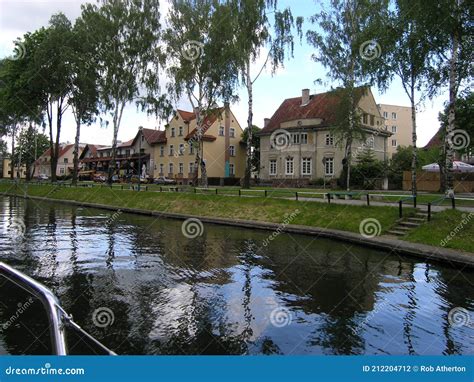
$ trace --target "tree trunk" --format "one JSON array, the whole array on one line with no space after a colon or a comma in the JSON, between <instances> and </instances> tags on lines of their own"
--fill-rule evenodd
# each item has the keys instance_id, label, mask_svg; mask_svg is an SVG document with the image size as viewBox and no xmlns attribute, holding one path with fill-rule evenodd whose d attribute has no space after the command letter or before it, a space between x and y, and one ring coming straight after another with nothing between
<instances>
[{"instance_id":1,"label":"tree trunk","mask_svg":"<svg viewBox=\"0 0 474 382\"><path fill-rule=\"evenodd\" d=\"M76 119L76 129L75 142L73 156L74 154L73 161L73 166L74 166L73 170L72 183L73 185L77 185L78 176L79 164L79 152L80 130L81 124L79 116L79 114Z\"/></svg>"},{"instance_id":2,"label":"tree trunk","mask_svg":"<svg viewBox=\"0 0 474 382\"><path fill-rule=\"evenodd\" d=\"M449 71L449 95L448 118L448 123L445 138L446 163L445 170L445 177L446 195L451 198L454 194L453 167L454 154L453 139L453 132L455 129L455 105L457 93L456 90L456 70L458 58L458 44L459 44L457 32L452 34L452 50Z\"/></svg>"},{"instance_id":3,"label":"tree trunk","mask_svg":"<svg viewBox=\"0 0 474 382\"><path fill-rule=\"evenodd\" d=\"M413 125L412 134L412 142L413 150L411 170L412 174L412 195L416 197L417 193L417 161L418 163L417 154L417 145L416 147L417 142L416 119L415 96L414 82L412 80L411 87L411 95L410 99L411 103L411 109L412 127Z\"/></svg>"},{"instance_id":4,"label":"tree trunk","mask_svg":"<svg viewBox=\"0 0 474 382\"><path fill-rule=\"evenodd\" d=\"M10 177L13 181L14 177L14 163L15 145L16 126L16 123L14 123L14 124L12 127L12 133L11 152L10 171L11 172Z\"/></svg>"},{"instance_id":5,"label":"tree trunk","mask_svg":"<svg viewBox=\"0 0 474 382\"><path fill-rule=\"evenodd\" d=\"M253 131L252 133L253 117L253 93L252 82L250 76L250 60L248 60L246 68L246 85L248 93L248 113L247 128L247 152L246 165L243 183L243 189L250 189L250 183L252 164L252 146L253 138L252 140Z\"/></svg>"}]
</instances>

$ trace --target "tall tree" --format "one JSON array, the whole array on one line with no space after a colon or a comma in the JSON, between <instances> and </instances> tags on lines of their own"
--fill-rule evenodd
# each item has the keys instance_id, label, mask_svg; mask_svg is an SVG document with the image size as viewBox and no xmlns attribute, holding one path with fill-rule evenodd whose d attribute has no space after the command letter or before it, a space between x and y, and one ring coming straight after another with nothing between
<instances>
[{"instance_id":1,"label":"tall tree","mask_svg":"<svg viewBox=\"0 0 474 382\"><path fill-rule=\"evenodd\" d=\"M117 138L125 106L134 101L145 110L157 113L166 105L165 97L160 95L160 89L158 79L160 68L165 58L160 46L161 32L159 4L159 0L100 0L100 6L89 4L84 5L82 9L82 18L89 29L87 35L95 47L94 54L95 61L94 65L98 65L99 75L98 81L101 110L111 116L113 129L112 152L108 175L108 181L110 185L116 168L116 156Z\"/></svg>"},{"instance_id":2,"label":"tall tree","mask_svg":"<svg viewBox=\"0 0 474 382\"><path fill-rule=\"evenodd\" d=\"M72 184L77 184L79 167L79 150L81 125L86 124L90 125L95 119L98 112L99 95L98 88L98 68L94 61L94 49L90 44L91 40L87 38L88 28L83 19L77 19L73 29L74 39L71 44L71 54L70 63L72 67L71 74L71 93L68 102L71 105L76 124L76 130L74 148Z\"/></svg>"},{"instance_id":3,"label":"tall tree","mask_svg":"<svg viewBox=\"0 0 474 382\"><path fill-rule=\"evenodd\" d=\"M373 57L367 56L367 52L361 51L361 47L365 47L375 50L379 49L376 42L364 41L369 26L376 15L384 12L384 1L359 0L330 0L331 8L329 12L324 10L310 18L311 22L318 25L319 29L307 31L308 43L316 48L318 52L312 56L314 60L321 63L327 68L329 78L337 82L343 87L336 90L336 95L341 99L338 126L334 129L335 135L340 136L339 143L344 146L343 173L345 177L345 187L350 190L350 180L352 149L352 142L364 133L360 123L360 114L357 107L358 103L357 85L362 83L368 78L369 72L368 65ZM374 52L377 57L379 52Z\"/></svg>"},{"instance_id":4,"label":"tall tree","mask_svg":"<svg viewBox=\"0 0 474 382\"><path fill-rule=\"evenodd\" d=\"M293 55L294 41L292 29L295 25L295 20L289 8L277 10L277 0L231 0L234 12L231 20L236 24L234 28L237 42L235 51L238 62L238 68L241 72L242 81L246 88L248 96L247 141L247 153L245 173L242 186L246 188L250 188L250 178L253 159L252 143L253 138L253 88L255 83L265 68L270 65L272 73L283 65L285 58ZM266 48L268 52L265 60L252 79L251 67L256 61ZM296 24L301 38L302 17L297 17ZM269 17L270 13L274 15L272 25Z\"/></svg>"},{"instance_id":5,"label":"tall tree","mask_svg":"<svg viewBox=\"0 0 474 382\"><path fill-rule=\"evenodd\" d=\"M456 130L458 125L456 112L457 102L459 92L463 87L472 85L474 52L472 41L474 29L472 21L473 17L473 7L464 0L441 0L434 6L429 7L429 12L421 13L432 42L432 48L436 50L437 58L432 78L441 85L448 84L449 96L447 111L447 123L442 124L445 128L444 137L443 164L440 168L443 176L443 188L448 196L454 196L453 173L453 163L455 150L459 148L455 141L460 138L457 134L463 134L465 139L469 132Z\"/></svg>"},{"instance_id":6,"label":"tall tree","mask_svg":"<svg viewBox=\"0 0 474 382\"><path fill-rule=\"evenodd\" d=\"M409 0L395 0L393 6L389 8L387 16L383 18L384 23L380 23L380 18L376 18L378 22L378 28L373 28L379 33L384 52L384 58L379 62L377 77L379 88L386 88L395 75L399 78L403 88L410 102L411 107L412 137L413 152L411 169L412 175L412 195L417 196L416 178L418 161L416 108L428 97L432 96L437 89L427 80L430 74L430 65L433 55L433 51L431 37L427 32L423 19L424 15L429 9L420 2L413 2Z\"/></svg>"},{"instance_id":7,"label":"tall tree","mask_svg":"<svg viewBox=\"0 0 474 382\"><path fill-rule=\"evenodd\" d=\"M235 91L238 81L238 71L235 59L235 45L232 19L233 13L230 6L217 0L173 0L168 19L169 27L164 35L168 47L169 73L171 80L169 92L174 94L176 98L187 97L196 114L196 133L194 139L196 150L194 183L198 181L199 168L201 172L201 185L208 187L206 164L203 158L203 142L202 138L205 131L204 121L214 113L219 113L220 109L216 107L217 101L222 101L226 104L236 99Z\"/></svg>"},{"instance_id":8,"label":"tall tree","mask_svg":"<svg viewBox=\"0 0 474 382\"><path fill-rule=\"evenodd\" d=\"M26 167L26 180L31 180L34 175L34 164L40 154L41 155L49 146L49 138L44 134L37 131L37 126L33 123L29 123L28 127L20 131L18 138L18 148L12 157L12 161L17 165Z\"/></svg>"}]
</instances>

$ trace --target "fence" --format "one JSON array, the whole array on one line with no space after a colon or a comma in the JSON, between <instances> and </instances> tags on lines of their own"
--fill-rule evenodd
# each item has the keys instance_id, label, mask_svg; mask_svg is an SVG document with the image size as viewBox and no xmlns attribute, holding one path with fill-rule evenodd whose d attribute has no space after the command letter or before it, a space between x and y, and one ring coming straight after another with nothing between
<instances>
[{"instance_id":1,"label":"fence","mask_svg":"<svg viewBox=\"0 0 474 382\"><path fill-rule=\"evenodd\" d=\"M417 173L417 191L440 192L440 172L428 172L422 171ZM454 173L454 191L458 193L467 193L474 192L474 173ZM403 190L407 191L411 190L411 171L403 171Z\"/></svg>"}]
</instances>

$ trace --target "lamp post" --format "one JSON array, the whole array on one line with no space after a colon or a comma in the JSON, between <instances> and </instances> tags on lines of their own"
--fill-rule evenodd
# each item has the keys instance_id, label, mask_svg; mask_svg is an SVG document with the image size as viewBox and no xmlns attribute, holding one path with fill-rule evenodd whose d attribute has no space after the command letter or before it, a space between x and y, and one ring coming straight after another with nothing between
<instances>
[{"instance_id":1,"label":"lamp post","mask_svg":"<svg viewBox=\"0 0 474 382\"><path fill-rule=\"evenodd\" d=\"M140 135L139 142L139 149L138 168L138 177L139 175L138 182L138 191L140 191L141 185L141 151L142 133L143 128L141 125L139 128Z\"/></svg>"}]
</instances>

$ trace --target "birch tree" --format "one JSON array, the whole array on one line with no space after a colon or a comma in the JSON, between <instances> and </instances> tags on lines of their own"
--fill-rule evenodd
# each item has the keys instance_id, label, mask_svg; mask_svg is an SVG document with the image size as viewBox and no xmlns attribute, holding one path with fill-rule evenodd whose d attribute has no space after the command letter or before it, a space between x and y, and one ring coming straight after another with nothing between
<instances>
[{"instance_id":1,"label":"birch tree","mask_svg":"<svg viewBox=\"0 0 474 382\"><path fill-rule=\"evenodd\" d=\"M228 5L215 0L172 0L168 21L168 28L165 34L165 39L168 49L168 73L170 78L169 91L177 100L185 96L195 111L196 125L196 135L191 139L196 149L194 172L194 184L198 183L199 173L201 169L201 186L208 186L206 164L203 158L203 138L206 128L204 124L207 117L220 112L216 102L223 101L225 105L237 99L235 92L238 81L238 72L235 59L235 45L232 17L232 8Z\"/></svg>"}]
</instances>

